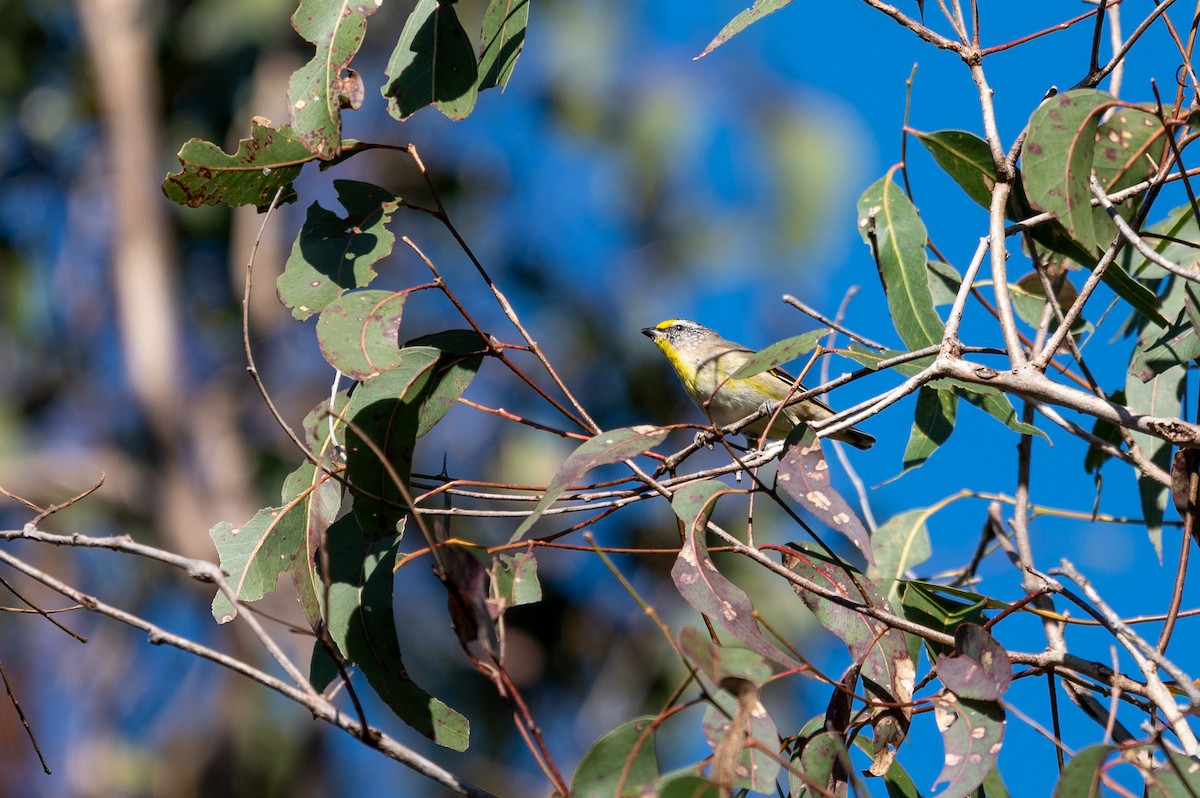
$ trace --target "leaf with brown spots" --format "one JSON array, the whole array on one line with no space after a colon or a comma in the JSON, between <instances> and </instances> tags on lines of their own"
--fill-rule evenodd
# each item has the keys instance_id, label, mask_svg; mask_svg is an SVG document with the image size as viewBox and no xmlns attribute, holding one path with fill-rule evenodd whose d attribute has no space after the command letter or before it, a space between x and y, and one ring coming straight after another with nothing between
<instances>
[{"instance_id":1,"label":"leaf with brown spots","mask_svg":"<svg viewBox=\"0 0 1200 798\"><path fill-rule=\"evenodd\" d=\"M356 110L362 105L364 90L361 76L347 67L360 48L366 33L366 18L380 6L377 2L341 0L302 0L290 21L297 33L316 48L314 56L290 77L288 99L293 128L298 139L318 158L328 161L341 153L341 109L348 108Z\"/></svg>"},{"instance_id":2,"label":"leaf with brown spots","mask_svg":"<svg viewBox=\"0 0 1200 798\"><path fill-rule=\"evenodd\" d=\"M788 437L776 474L776 486L800 503L820 521L846 537L863 555L868 563L874 563L869 533L845 500L831 487L828 464L814 432L807 425L797 426Z\"/></svg>"},{"instance_id":3,"label":"leaf with brown spots","mask_svg":"<svg viewBox=\"0 0 1200 798\"><path fill-rule=\"evenodd\" d=\"M822 625L844 641L855 663L859 664L863 688L868 696L882 702L903 705L897 709L886 709L877 714L896 717L897 726L889 731L890 743L898 746L908 726L915 680L915 667L904 634L854 608L817 595L794 583L793 589ZM885 607L887 602L881 591L863 575L809 547L792 544L790 553L784 557L784 565L801 576L845 598L847 602Z\"/></svg>"},{"instance_id":4,"label":"leaf with brown spots","mask_svg":"<svg viewBox=\"0 0 1200 798\"><path fill-rule=\"evenodd\" d=\"M961 699L988 701L998 701L1010 685L1012 677L1011 664L1006 652L983 627L972 623L963 623L955 631L955 656L940 656L937 661L938 675L945 686Z\"/></svg>"},{"instance_id":5,"label":"leaf with brown spots","mask_svg":"<svg viewBox=\"0 0 1200 798\"><path fill-rule=\"evenodd\" d=\"M230 207L251 204L262 210L268 207L281 188L279 203L293 203L297 196L292 184L299 174L303 164L315 158L288 126L273 130L265 119L255 118L252 123L252 137L240 140L236 153L230 155L213 143L194 138L185 143L178 153L181 171L167 174L162 185L163 194L174 203L194 208L204 205L222 204Z\"/></svg>"},{"instance_id":6,"label":"leaf with brown spots","mask_svg":"<svg viewBox=\"0 0 1200 798\"><path fill-rule=\"evenodd\" d=\"M947 787L937 798L965 798L973 793L995 768L1005 729L1005 713L999 702L957 700L953 694L945 693L934 699L936 723L942 735L945 748L944 767L935 783L949 782Z\"/></svg>"},{"instance_id":7,"label":"leaf with brown spots","mask_svg":"<svg viewBox=\"0 0 1200 798\"><path fill-rule=\"evenodd\" d=\"M687 484L678 489L672 498L672 509L685 525L683 545L671 572L671 576L681 596L695 609L723 628L753 651L788 668L797 667L797 661L769 641L759 628L749 596L719 571L709 555L705 539L707 523L716 499L730 488L715 480Z\"/></svg>"}]
</instances>

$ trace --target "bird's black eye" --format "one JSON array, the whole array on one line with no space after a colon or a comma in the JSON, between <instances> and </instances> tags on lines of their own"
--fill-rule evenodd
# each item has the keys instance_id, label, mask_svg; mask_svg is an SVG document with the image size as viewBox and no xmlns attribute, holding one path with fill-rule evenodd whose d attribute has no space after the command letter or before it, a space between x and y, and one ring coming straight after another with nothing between
<instances>
[{"instance_id":1,"label":"bird's black eye","mask_svg":"<svg viewBox=\"0 0 1200 798\"><path fill-rule=\"evenodd\" d=\"M676 324L672 326L675 331L683 331L684 329L684 325L680 324Z\"/></svg>"}]
</instances>

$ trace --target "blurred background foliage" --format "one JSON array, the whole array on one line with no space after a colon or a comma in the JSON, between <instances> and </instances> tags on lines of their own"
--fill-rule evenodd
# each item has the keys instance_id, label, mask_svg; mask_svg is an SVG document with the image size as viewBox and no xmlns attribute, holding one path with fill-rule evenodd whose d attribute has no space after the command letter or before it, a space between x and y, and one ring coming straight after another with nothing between
<instances>
[{"instance_id":1,"label":"blurred background foliage","mask_svg":"<svg viewBox=\"0 0 1200 798\"><path fill-rule=\"evenodd\" d=\"M254 115L286 121L286 79L309 55L287 22L295 4L282 0L203 0L180 2L2 0L0 7L0 330L0 485L42 505L60 502L105 476L93 499L44 524L51 531L130 535L193 556L213 557L207 529L220 520L241 521L269 503L297 457L270 419L244 370L239 307L245 265L262 218L250 210L172 208L157 188L186 138L213 139L231 151ZM461 231L602 426L697 419L636 330L669 315L703 315L730 334L761 342L790 333L798 322L777 304L783 290L825 300L818 263L844 256L845 239L829 232L849 221L872 145L846 103L796 81L752 48L726 54L720 70L690 60L723 22L720 9L678 11L660 3L553 3L536 7L524 56L506 93L490 92L470 120L455 125L428 109L398 128L376 92L388 53L411 4L385 2L355 63L368 82L366 106L345 118L347 137L418 146ZM0 711L0 791L9 795L210 795L431 794L431 785L314 723L266 691L118 627L72 613L67 622L91 640L85 647L40 621L10 615L0 634L0 657L56 775L44 777L10 707ZM524 663L527 689L556 752L568 763L615 722L661 702L678 677L651 631L608 575L573 557L543 557L544 602L509 614L510 661ZM426 688L474 714L471 753L434 755L483 786L538 784L491 688L462 663L440 603L427 606L433 579L420 565L402 576L398 617L407 664ZM267 386L294 423L326 394L330 375L316 351L311 325L295 324L273 296L272 283L310 201L338 211L328 176L309 169L298 184L302 201L281 211L263 234L252 305L253 343ZM210 623L207 592L157 567L95 552L57 553L18 546L19 553L151 620L255 659L254 644ZM433 473L443 453L489 479L546 480L568 447L459 408L424 447ZM416 213L396 227L422 246L490 325L500 321L451 240ZM337 177L368 177L407 197L426 199L418 174L403 157L373 152L353 159ZM666 613L676 606L665 557L618 560ZM448 304L416 301L406 308L404 338L460 324ZM673 542L674 526L629 513L607 542ZM399 247L382 272L391 286L425 281L420 261ZM504 379L476 381L478 402L542 414L514 403ZM485 3L465 0L457 5L468 31L477 31ZM379 706L368 706L369 717L421 749ZM296 621L294 601L283 596L263 609ZM4 503L0 517L8 528L28 518L16 505ZM304 662L311 639L295 634L291 653ZM489 539L486 525L457 533ZM60 602L29 588L50 607Z\"/></svg>"}]
</instances>

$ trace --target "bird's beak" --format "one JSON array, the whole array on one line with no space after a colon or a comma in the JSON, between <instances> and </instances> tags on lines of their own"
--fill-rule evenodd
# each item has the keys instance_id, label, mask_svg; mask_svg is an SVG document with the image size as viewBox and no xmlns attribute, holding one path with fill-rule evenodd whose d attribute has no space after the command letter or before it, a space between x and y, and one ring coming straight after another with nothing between
<instances>
[{"instance_id":1,"label":"bird's beak","mask_svg":"<svg viewBox=\"0 0 1200 798\"><path fill-rule=\"evenodd\" d=\"M657 338L660 334L660 330L651 326L650 328L644 328L640 330L641 333L649 338L653 339Z\"/></svg>"}]
</instances>

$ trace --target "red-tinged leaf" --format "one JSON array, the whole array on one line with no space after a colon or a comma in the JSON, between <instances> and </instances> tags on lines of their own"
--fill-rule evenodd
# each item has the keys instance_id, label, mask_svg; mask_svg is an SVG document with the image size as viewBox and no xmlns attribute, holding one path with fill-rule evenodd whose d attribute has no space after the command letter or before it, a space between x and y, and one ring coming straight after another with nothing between
<instances>
[{"instance_id":1,"label":"red-tinged leaf","mask_svg":"<svg viewBox=\"0 0 1200 798\"><path fill-rule=\"evenodd\" d=\"M776 726L759 699L758 687L748 682L733 684L727 681L725 689L711 691L712 701L706 709L702 723L703 732L714 752L711 776L713 781L728 788L746 789L760 793L773 792L781 766L773 752L778 745L779 736Z\"/></svg>"},{"instance_id":2,"label":"red-tinged leaf","mask_svg":"<svg viewBox=\"0 0 1200 798\"><path fill-rule=\"evenodd\" d=\"M998 701L1010 685L1012 677L1011 664L1006 652L983 627L972 623L962 623L955 631L955 656L940 656L937 661L938 675L945 687L953 692L958 698L983 701Z\"/></svg>"},{"instance_id":3,"label":"red-tinged leaf","mask_svg":"<svg viewBox=\"0 0 1200 798\"><path fill-rule=\"evenodd\" d=\"M362 104L364 92L362 80L356 72L347 68L362 44L366 30L366 18L378 8L379 3L342 0L302 0L290 21L297 33L317 48L313 58L291 76L288 88L288 98L293 127L298 138L319 158L327 161L341 152L341 110L345 108L358 109Z\"/></svg>"},{"instance_id":4,"label":"red-tinged leaf","mask_svg":"<svg viewBox=\"0 0 1200 798\"><path fill-rule=\"evenodd\" d=\"M791 3L793 0L756 0L751 8L742 11L723 27L717 35L695 59L704 57L755 22Z\"/></svg>"},{"instance_id":5,"label":"red-tinged leaf","mask_svg":"<svg viewBox=\"0 0 1200 798\"><path fill-rule=\"evenodd\" d=\"M746 379L762 372L777 368L813 350L821 338L828 334L829 329L822 328L777 342L751 355L730 377L736 380Z\"/></svg>"},{"instance_id":6,"label":"red-tinged leaf","mask_svg":"<svg viewBox=\"0 0 1200 798\"><path fill-rule=\"evenodd\" d=\"M935 783L950 782L945 789L937 798L965 798L973 793L995 768L1005 729L1005 713L998 702L956 700L953 695L944 694L935 699L935 717L939 730L942 734L945 751L944 767Z\"/></svg>"},{"instance_id":7,"label":"red-tinged leaf","mask_svg":"<svg viewBox=\"0 0 1200 798\"><path fill-rule=\"evenodd\" d=\"M777 486L802 505L820 521L847 538L863 555L868 563L874 563L869 533L845 500L831 487L829 469L819 442L811 428L804 424L789 434L776 474Z\"/></svg>"},{"instance_id":8,"label":"red-tinged leaf","mask_svg":"<svg viewBox=\"0 0 1200 798\"><path fill-rule=\"evenodd\" d=\"M510 542L520 539L533 525L536 521L571 485L579 484L585 474L596 467L617 463L638 456L660 444L666 437L670 430L648 425L640 425L600 433L582 444L566 460L529 516L524 520L511 537Z\"/></svg>"},{"instance_id":9,"label":"red-tinged leaf","mask_svg":"<svg viewBox=\"0 0 1200 798\"><path fill-rule=\"evenodd\" d=\"M672 508L686 526L685 540L671 572L672 578L682 597L695 609L723 628L753 651L788 668L797 667L797 661L771 643L762 632L754 616L754 610L747 594L719 572L709 555L705 539L707 522L717 497L729 488L720 482L706 481L687 485L677 490L672 499Z\"/></svg>"},{"instance_id":10,"label":"red-tinged leaf","mask_svg":"<svg viewBox=\"0 0 1200 798\"><path fill-rule=\"evenodd\" d=\"M906 639L903 633L863 613L810 592L794 584L793 589L822 625L844 641L855 663L859 664L863 686L868 695L887 703L904 705L902 709L896 710L905 730L912 710L906 705L911 701L915 682L915 664L909 653ZM875 606L888 606L885 597L865 576L851 571L845 563L828 559L825 555L793 544L791 552L783 558L785 566L807 579L858 604L869 602Z\"/></svg>"},{"instance_id":11,"label":"red-tinged leaf","mask_svg":"<svg viewBox=\"0 0 1200 798\"><path fill-rule=\"evenodd\" d=\"M398 343L398 335L406 294L379 290L362 290L348 293L331 302L321 313L316 328L318 341L324 357L335 369L356 380L365 380L396 367L401 361L401 349Z\"/></svg>"}]
</instances>

